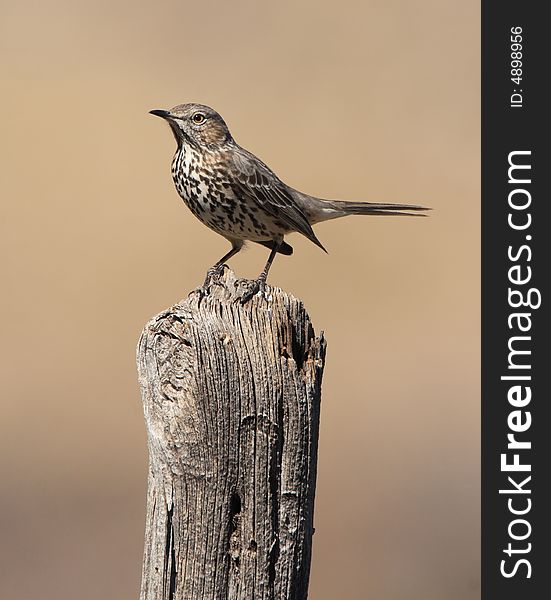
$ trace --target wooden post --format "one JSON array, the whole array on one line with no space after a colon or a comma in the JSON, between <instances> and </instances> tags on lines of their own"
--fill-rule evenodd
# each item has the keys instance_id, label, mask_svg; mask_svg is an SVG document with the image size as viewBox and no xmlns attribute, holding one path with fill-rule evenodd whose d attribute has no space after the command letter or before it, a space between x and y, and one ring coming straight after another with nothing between
<instances>
[{"instance_id":1,"label":"wooden post","mask_svg":"<svg viewBox=\"0 0 551 600\"><path fill-rule=\"evenodd\" d=\"M325 353L323 334L317 339L302 303L279 289L268 288L271 298L255 297L243 306L239 302L242 284L228 270L205 298L193 292L188 299L159 314L145 326L139 343L137 360L148 438L150 462L141 600L305 600L307 596L312 541L321 382Z\"/></svg>"}]
</instances>

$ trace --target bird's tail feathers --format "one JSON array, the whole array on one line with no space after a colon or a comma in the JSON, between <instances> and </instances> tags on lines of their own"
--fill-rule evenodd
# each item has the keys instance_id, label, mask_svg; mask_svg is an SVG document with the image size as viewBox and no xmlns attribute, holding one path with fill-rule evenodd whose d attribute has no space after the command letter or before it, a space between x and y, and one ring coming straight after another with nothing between
<instances>
[{"instance_id":1,"label":"bird's tail feathers","mask_svg":"<svg viewBox=\"0 0 551 600\"><path fill-rule=\"evenodd\" d=\"M394 216L428 216L422 212L431 209L417 205L381 203L355 202L345 201L331 201L337 211L341 212L345 215L380 215L385 216L389 215Z\"/></svg>"},{"instance_id":2,"label":"bird's tail feathers","mask_svg":"<svg viewBox=\"0 0 551 600\"><path fill-rule=\"evenodd\" d=\"M313 224L342 217L349 215L398 216L426 216L423 212L431 209L429 208L417 205L382 203L358 202L321 199L294 191L295 198L301 209L307 217L310 224Z\"/></svg>"}]
</instances>

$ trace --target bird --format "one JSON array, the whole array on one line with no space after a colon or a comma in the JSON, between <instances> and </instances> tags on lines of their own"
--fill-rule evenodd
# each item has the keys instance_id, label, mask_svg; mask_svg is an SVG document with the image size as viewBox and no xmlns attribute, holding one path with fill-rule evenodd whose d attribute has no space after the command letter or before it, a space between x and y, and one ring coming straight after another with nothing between
<instances>
[{"instance_id":1,"label":"bird","mask_svg":"<svg viewBox=\"0 0 551 600\"><path fill-rule=\"evenodd\" d=\"M264 293L269 270L277 253L290 256L294 250L283 238L291 232L298 232L327 253L311 227L317 223L350 215L373 215L425 216L426 207L417 205L364 202L322 199L299 191L286 184L261 160L236 142L222 116L209 106L195 103L184 103L167 110L157 108L149 113L168 122L176 142L177 148L171 164L171 173L176 190L193 214L205 225L231 242L231 249L208 270L204 283L198 290L208 295L209 284L223 273L226 261L238 253L249 240L271 249L264 269L245 291L241 299L243 304L259 292Z\"/></svg>"}]
</instances>

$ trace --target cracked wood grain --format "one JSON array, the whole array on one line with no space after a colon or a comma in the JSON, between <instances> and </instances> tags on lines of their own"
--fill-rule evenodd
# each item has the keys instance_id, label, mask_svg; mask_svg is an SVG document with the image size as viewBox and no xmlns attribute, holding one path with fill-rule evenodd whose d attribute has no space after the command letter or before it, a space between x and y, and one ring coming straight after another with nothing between
<instances>
[{"instance_id":1,"label":"cracked wood grain","mask_svg":"<svg viewBox=\"0 0 551 600\"><path fill-rule=\"evenodd\" d=\"M243 306L238 302L244 289L231 272L226 272L205 298L193 292L188 299L159 314L146 325L139 342L137 361L148 439L150 462L141 600L303 600L307 598L312 538L321 384L325 353L323 334L316 339L310 320L301 302L277 288L268 288L269 298L255 297Z\"/></svg>"}]
</instances>

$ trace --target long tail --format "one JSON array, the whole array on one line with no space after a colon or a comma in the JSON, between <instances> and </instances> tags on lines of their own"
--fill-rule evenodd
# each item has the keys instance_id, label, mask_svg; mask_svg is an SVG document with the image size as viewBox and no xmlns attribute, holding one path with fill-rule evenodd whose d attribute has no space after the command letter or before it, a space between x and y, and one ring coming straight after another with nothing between
<instances>
[{"instance_id":1,"label":"long tail","mask_svg":"<svg viewBox=\"0 0 551 600\"><path fill-rule=\"evenodd\" d=\"M417 216L428 216L421 211L431 210L429 208L417 205L397 204L372 203L362 202L333 201L329 202L334 205L333 208L346 214L373 215Z\"/></svg>"},{"instance_id":2,"label":"long tail","mask_svg":"<svg viewBox=\"0 0 551 600\"><path fill-rule=\"evenodd\" d=\"M326 200L295 192L295 197L301 208L308 218L309 222L312 224L349 215L398 216L428 216L423 212L431 209L429 208L417 205L361 202L356 202L333 200Z\"/></svg>"}]
</instances>

